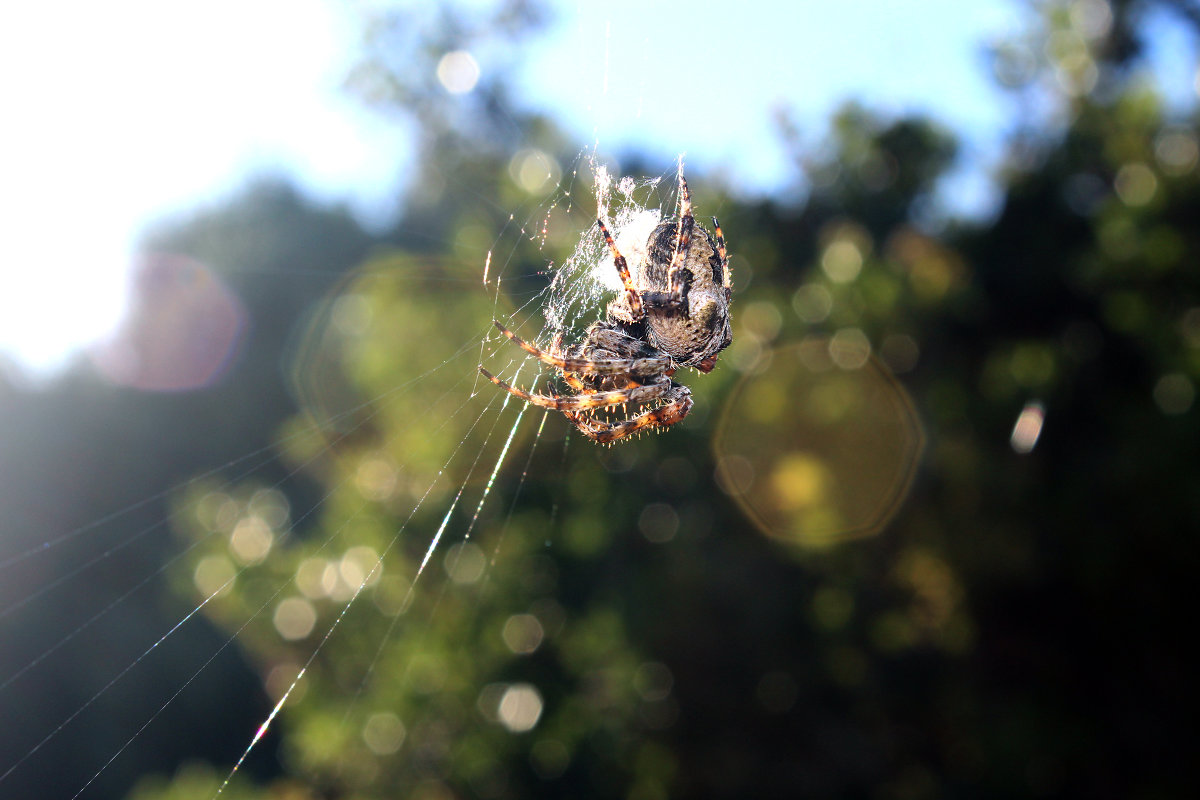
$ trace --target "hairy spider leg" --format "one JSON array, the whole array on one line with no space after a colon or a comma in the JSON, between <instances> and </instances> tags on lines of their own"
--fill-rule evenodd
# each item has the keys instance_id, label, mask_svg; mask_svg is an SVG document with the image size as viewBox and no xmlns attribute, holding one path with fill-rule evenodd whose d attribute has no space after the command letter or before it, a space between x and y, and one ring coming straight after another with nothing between
<instances>
[{"instance_id":1,"label":"hairy spider leg","mask_svg":"<svg viewBox=\"0 0 1200 800\"><path fill-rule=\"evenodd\" d=\"M574 373L563 371L561 374L562 379L573 389L579 392L586 390L585 384ZM563 337L561 333L557 333L553 339L550 354L557 358L564 358L563 345ZM554 395L553 387L551 385L550 394Z\"/></svg>"},{"instance_id":2,"label":"hairy spider leg","mask_svg":"<svg viewBox=\"0 0 1200 800\"><path fill-rule=\"evenodd\" d=\"M732 288L732 277L727 255L726 244L720 224L716 216L712 216L712 221L714 226L718 255L720 259L722 268L722 273L724 277L723 283L726 289Z\"/></svg>"},{"instance_id":3,"label":"hairy spider leg","mask_svg":"<svg viewBox=\"0 0 1200 800\"><path fill-rule=\"evenodd\" d=\"M599 443L610 443L633 434L647 427L665 428L677 423L687 416L693 404L690 393L685 387L675 385L686 392L678 399L625 421L618 423L603 423L593 420L585 419L573 420L582 434Z\"/></svg>"},{"instance_id":4,"label":"hairy spider leg","mask_svg":"<svg viewBox=\"0 0 1200 800\"><path fill-rule=\"evenodd\" d=\"M615 265L623 284L628 298L628 302L634 322L640 321L644 316L641 299L632 280L625 257L620 253L610 233L601 219L597 218L597 223L613 256Z\"/></svg>"},{"instance_id":5,"label":"hairy spider leg","mask_svg":"<svg viewBox=\"0 0 1200 800\"><path fill-rule=\"evenodd\" d=\"M676 248L668 272L668 284L670 293L669 306L676 307L682 305L684 298L683 264L690 245L690 240L694 225L694 219L687 181L681 173L679 180L679 211L680 219L678 227Z\"/></svg>"},{"instance_id":6,"label":"hairy spider leg","mask_svg":"<svg viewBox=\"0 0 1200 800\"><path fill-rule=\"evenodd\" d=\"M546 352L524 341L498 321L494 319L493 324L508 338L528 353L545 363L562 371L598 375L608 375L621 374L637 376L644 376L662 372L669 367L669 357L651 357L636 359L618 359L599 361L582 358L566 357Z\"/></svg>"},{"instance_id":7,"label":"hairy spider leg","mask_svg":"<svg viewBox=\"0 0 1200 800\"><path fill-rule=\"evenodd\" d=\"M571 373L562 372L561 376L568 385L580 393L587 390L583 381ZM561 413L578 429L582 431L583 427L582 418L585 412L562 409ZM552 342L552 355L562 356L563 352L562 346L563 338L561 333L557 333ZM547 381L546 390L548 396L555 398L559 396L552 382Z\"/></svg>"},{"instance_id":8,"label":"hairy spider leg","mask_svg":"<svg viewBox=\"0 0 1200 800\"><path fill-rule=\"evenodd\" d=\"M514 395L534 405L561 411L571 411L600 408L628 403L646 403L664 395L671 389L671 383L667 381L617 390L598 392L590 392L573 396L553 396L530 393L514 387L490 373L480 365L479 371L494 384Z\"/></svg>"}]
</instances>

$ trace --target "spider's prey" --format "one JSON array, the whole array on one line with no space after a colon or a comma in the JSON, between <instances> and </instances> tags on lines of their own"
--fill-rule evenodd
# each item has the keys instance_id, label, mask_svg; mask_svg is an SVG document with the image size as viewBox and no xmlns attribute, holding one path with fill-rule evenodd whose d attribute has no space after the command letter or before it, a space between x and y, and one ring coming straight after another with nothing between
<instances>
[{"instance_id":1,"label":"spider's prey","mask_svg":"<svg viewBox=\"0 0 1200 800\"><path fill-rule=\"evenodd\" d=\"M532 394L511 386L480 367L480 372L498 386L532 404L561 411L583 434L596 441L608 444L648 427L662 429L682 420L692 408L690 389L672 379L678 367L692 367L706 374L714 368L719 353L732 342L729 314L732 286L723 232L714 216L715 237L695 221L686 180L679 175L679 216L662 221L651 233L645 247L646 257L631 269L602 219L596 220L625 289L608 305L606 319L591 324L583 341L565 349L557 339L548 352L522 340L497 321L496 328L525 351L558 370L564 382L577 393L569 396ZM620 422L598 420L594 411L631 403L646 409Z\"/></svg>"}]
</instances>

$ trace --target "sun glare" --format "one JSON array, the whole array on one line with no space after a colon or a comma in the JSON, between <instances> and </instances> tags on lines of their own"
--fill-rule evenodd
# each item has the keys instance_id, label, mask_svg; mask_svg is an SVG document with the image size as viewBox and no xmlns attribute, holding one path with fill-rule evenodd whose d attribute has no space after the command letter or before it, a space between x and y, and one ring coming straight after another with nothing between
<instances>
[{"instance_id":1,"label":"sun glare","mask_svg":"<svg viewBox=\"0 0 1200 800\"><path fill-rule=\"evenodd\" d=\"M325 0L267 0L252 5L220 0L200 6L156 3L145 0L118 0L104 5L73 4L68 16L55 5L11 4L0 11L0 102L7 122L0 138L0 212L5 222L0 278L0 358L11 357L32 374L49 375L66 366L74 353L112 331L120 321L126 275L134 261L140 233L148 223L227 194L256 170L298 172L317 194L344 194L353 185L381 195L380 187L357 183L366 173L394 176L395 138L387 142L347 114L337 88L354 41L353 19Z\"/></svg>"}]
</instances>

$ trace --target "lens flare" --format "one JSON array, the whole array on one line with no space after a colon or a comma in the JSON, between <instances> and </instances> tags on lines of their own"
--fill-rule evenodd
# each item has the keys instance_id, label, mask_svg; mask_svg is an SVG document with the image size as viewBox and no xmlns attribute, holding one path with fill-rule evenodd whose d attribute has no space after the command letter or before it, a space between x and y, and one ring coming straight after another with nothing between
<instances>
[{"instance_id":1,"label":"lens flare","mask_svg":"<svg viewBox=\"0 0 1200 800\"><path fill-rule=\"evenodd\" d=\"M767 534L807 548L827 547L837 541L877 533L893 518L907 493L925 444L923 429L907 393L878 359L870 355L863 335L856 330L852 341L804 342L771 350L769 371L745 375L725 406L715 442L718 484L740 504L744 512ZM825 358L813 360L814 347ZM857 357L833 358L834 352Z\"/></svg>"},{"instance_id":2,"label":"lens flare","mask_svg":"<svg viewBox=\"0 0 1200 800\"><path fill-rule=\"evenodd\" d=\"M128 313L112 337L92 350L92 361L98 371L115 384L148 391L173 392L193 390L212 385L226 373L235 356L247 328L247 315L243 304L214 270L202 263L186 257L168 254L145 254L133 273Z\"/></svg>"}]
</instances>

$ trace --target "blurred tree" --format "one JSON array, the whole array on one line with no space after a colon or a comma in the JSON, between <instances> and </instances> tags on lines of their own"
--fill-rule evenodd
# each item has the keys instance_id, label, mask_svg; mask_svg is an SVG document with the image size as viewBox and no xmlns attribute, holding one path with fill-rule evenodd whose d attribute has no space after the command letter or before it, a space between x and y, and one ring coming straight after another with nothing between
<instances>
[{"instance_id":1,"label":"blurred tree","mask_svg":"<svg viewBox=\"0 0 1200 800\"><path fill-rule=\"evenodd\" d=\"M409 600L406 591L430 536L402 537L404 553L388 550L392 531L433 531L451 498L403 519L417 498L364 505L361 476L382 464L429 476L443 451L470 434L461 428L411 441L423 396L403 400L331 468L323 529L357 532L277 551L260 567L276 584L356 558L383 556L383 573L300 683L305 700L284 712L287 767L315 792L335 796L683 796L1182 795L1195 783L1181 698L1192 696L1184 659L1166 621L1183 604L1196 553L1185 534L1196 518L1194 393L1200 325L1195 280L1196 120L1169 120L1137 80L1139 15L1153 5L1190 13L1187 3L1045 3L1035 32L996 48L998 77L1021 92L1039 92L1061 126L1018 129L1002 181L1006 200L996 220L930 233L921 211L956 152L949 137L921 119L883 120L852 106L838 116L823 156L797 151L814 183L804 205L719 203L736 255L738 331L724 368L695 386L702 407L738 377L762 391L783 364L758 372L773 344L860 329L894 370L905 373L928 424L930 456L913 495L886 535L861 545L788 550L753 533L733 503L708 491L713 466L701 420L627 449L538 447L523 478L512 465L496 489L513 503L485 507L470 541L446 553ZM416 251L445 246L480 219L479 191L513 208L519 188L507 168L511 148L537 143L552 154L562 149L550 127L512 111L497 80L466 104L454 103L432 83L441 57L472 38L450 23L451 37L416 51L423 69L369 59L373 97L413 115L434 136L407 218L438 232ZM474 267L398 253L372 263L356 290L387 325L355 339L344 364L361 396L380 398L423 368L459 364L447 348L489 312L440 281ZM243 641L263 667L294 675L314 640L286 644L277 617L256 619ZM345 600L345 590L300 588L315 631L324 631ZM750 409L777 425L782 448L805 438L796 415L762 400ZM1010 436L1023 407L1046 414L1042 440L1018 446ZM213 606L216 616L253 611L264 598L246 588ZM417 28L392 15L371 32L377 43ZM432 275L398 291L389 275ZM428 344L420 355L407 344L420 335Z\"/></svg>"},{"instance_id":2,"label":"blurred tree","mask_svg":"<svg viewBox=\"0 0 1200 800\"><path fill-rule=\"evenodd\" d=\"M45 389L0 388L0 504L5 522L4 555L30 554L0 565L0 682L0 717L22 723L4 726L0 738L5 770L63 721L78 715L0 784L0 794L13 797L73 796L132 734L124 721L156 719L158 735L144 736L88 788L97 797L122 797L138 776L193 757L228 761L240 751L227 732L256 724L270 707L240 652L223 646L227 637L197 616L93 702L93 696L175 625L188 609L163 601L162 564L181 555L170 536L168 494L182 482L200 473L236 478L251 472L269 485L278 484L301 508L315 485L292 474L273 454L277 428L294 412L281 360L298 319L344 271L364 258L371 240L345 212L314 208L280 182L265 181L224 206L161 227L147 237L146 249L164 258L185 254L198 266L180 280L203 280L230 288L244 307L246 320L236 354L219 377L188 392L145 392L112 384L83 368ZM167 705L183 679L212 658L186 692ZM274 771L269 747L251 766L264 777ZM165 274L151 269L141 291L157 291ZM153 343L134 329L127 345ZM212 704L212 695L226 696L231 702Z\"/></svg>"},{"instance_id":3,"label":"blurred tree","mask_svg":"<svg viewBox=\"0 0 1200 800\"><path fill-rule=\"evenodd\" d=\"M372 24L369 56L350 84L372 103L402 114L423 132L422 169L398 228L368 254L353 227L278 196L283 218L262 219L243 208L222 226L198 220L180 248L217 264L219 249L239 240L263 248L264 297L279 291L288 325L307 303L277 278L300 263L327 277L349 258L362 265L310 319L299 372L307 417L288 422L285 460L253 485L197 484L179 503L182 533L195 549L169 573L186 609L240 566L246 571L204 611L231 635L273 699L305 670L275 726L285 777L239 776L230 796L357 797L1187 796L1196 782L1188 714L1193 695L1180 615L1197 565L1196 381L1200 378L1200 298L1197 294L1197 119L1168 119L1153 91L1138 82L1140 14L1157 7L1195 17L1192 3L1075 1L1037 5L1035 30L996 48L997 77L1046 114L1015 134L996 219L932 229L921 208L956 155L952 140L925 120L884 120L858 107L841 112L821 153L795 152L814 181L805 203L738 205L695 179L696 201L720 207L735 256L736 341L714 374L695 382L697 414L669 434L611 450L586 446L554 415L538 440L520 439L487 504L472 518L505 437L469 427L476 418L506 433L518 408L479 415L498 395L472 394L476 350L458 346L486 327L494 306L478 286L481 253L514 207L542 202L510 169L515 148L535 148L566 164L554 126L515 111L499 74L468 95L448 96L435 80L446 53L519 43L540 17L523 3L504 8L498 27L389 11ZM884 535L861 543L804 547L772 541L751 527L732 497L712 492L714 406L737 382L753 416L777 428L780 451L799 452L808 436L799 403L771 382L799 371L777 356L856 329L910 388L927 426L928 460L908 502ZM224 753L190 747L218 763L143 784L137 800L209 795L270 704L240 705L244 723L221 720ZM583 212L575 229L552 233L545 252L520 245L507 272L536 273L589 223ZM272 494L271 480L299 466L322 483L313 493ZM1021 446L1012 435L1021 412L1041 410L1043 435ZM410 593L428 544L447 518L447 538ZM326 644L321 641L361 579L366 588ZM351 410L353 425L305 434L312 417L328 423ZM505 283L512 297L540 287L535 275ZM349 307L368 325L336 325ZM292 536L281 508L309 535ZM240 395L221 409L253 407ZM269 542L269 559L245 543Z\"/></svg>"}]
</instances>

